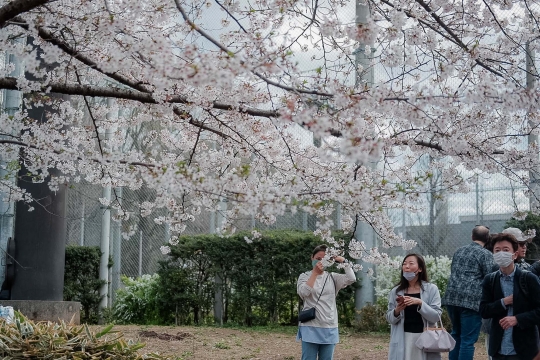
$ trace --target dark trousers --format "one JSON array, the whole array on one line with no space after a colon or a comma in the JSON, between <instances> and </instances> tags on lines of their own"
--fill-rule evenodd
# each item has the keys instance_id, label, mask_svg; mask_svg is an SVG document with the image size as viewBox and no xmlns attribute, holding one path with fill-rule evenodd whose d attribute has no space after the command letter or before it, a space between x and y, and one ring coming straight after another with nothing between
<instances>
[{"instance_id":1,"label":"dark trousers","mask_svg":"<svg viewBox=\"0 0 540 360\"><path fill-rule=\"evenodd\" d=\"M494 356L491 358L494 360L521 360L521 358L517 355L504 355L498 354Z\"/></svg>"}]
</instances>

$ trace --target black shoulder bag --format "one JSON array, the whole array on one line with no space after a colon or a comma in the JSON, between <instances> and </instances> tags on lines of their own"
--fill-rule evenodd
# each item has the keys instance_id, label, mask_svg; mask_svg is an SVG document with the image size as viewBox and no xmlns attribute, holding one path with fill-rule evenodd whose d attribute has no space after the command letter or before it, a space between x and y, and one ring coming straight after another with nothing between
<instances>
[{"instance_id":1,"label":"black shoulder bag","mask_svg":"<svg viewBox=\"0 0 540 360\"><path fill-rule=\"evenodd\" d=\"M298 318L299 322L303 322L304 323L312 320L316 318L316 308L314 307L312 308L308 308L299 312ZM330 275L328 272L328 274L323 285L321 292L318 297L316 304L318 304L320 298L322 294L327 281Z\"/></svg>"}]
</instances>

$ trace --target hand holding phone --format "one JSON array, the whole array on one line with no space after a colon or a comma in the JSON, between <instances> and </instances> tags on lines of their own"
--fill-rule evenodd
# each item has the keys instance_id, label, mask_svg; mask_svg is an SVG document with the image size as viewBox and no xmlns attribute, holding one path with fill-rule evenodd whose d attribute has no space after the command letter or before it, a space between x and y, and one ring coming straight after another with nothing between
<instances>
[{"instance_id":1,"label":"hand holding phone","mask_svg":"<svg viewBox=\"0 0 540 360\"><path fill-rule=\"evenodd\" d=\"M397 295L396 298L397 306L394 310L394 314L395 316L399 316L400 312L405 309L404 298L402 295Z\"/></svg>"}]
</instances>

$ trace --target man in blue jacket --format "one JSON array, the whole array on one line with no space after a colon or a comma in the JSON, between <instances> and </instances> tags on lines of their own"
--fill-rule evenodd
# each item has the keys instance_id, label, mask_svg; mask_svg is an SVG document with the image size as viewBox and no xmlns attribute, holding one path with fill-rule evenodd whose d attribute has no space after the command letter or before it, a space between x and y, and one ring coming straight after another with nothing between
<instances>
[{"instance_id":1,"label":"man in blue jacket","mask_svg":"<svg viewBox=\"0 0 540 360\"><path fill-rule=\"evenodd\" d=\"M518 243L514 235L502 233L492 237L493 251L493 260L499 267L498 271L485 277L482 286L482 298L480 304L480 312L483 318L492 318L489 340L489 347L488 354L495 360L533 360L539 351L538 344L539 336L537 327L540 323L540 281L537 276L527 271L519 269L513 262L517 257Z\"/></svg>"}]
</instances>

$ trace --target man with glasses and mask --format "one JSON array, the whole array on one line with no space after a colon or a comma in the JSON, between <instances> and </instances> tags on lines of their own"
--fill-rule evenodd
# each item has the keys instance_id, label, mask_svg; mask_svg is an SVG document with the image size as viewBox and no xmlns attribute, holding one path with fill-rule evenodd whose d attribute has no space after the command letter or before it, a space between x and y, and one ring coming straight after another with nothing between
<instances>
[{"instance_id":1,"label":"man with glasses and mask","mask_svg":"<svg viewBox=\"0 0 540 360\"><path fill-rule=\"evenodd\" d=\"M537 276L527 271L523 271L513 263L518 257L519 246L516 238L507 232L496 235L492 238L493 250L493 260L499 266L499 270L485 277L482 284L482 298L480 304L480 312L483 318L492 319L489 338L489 349L488 354L495 360L533 360L538 353L539 349L538 344L539 336L537 327L540 323L540 281Z\"/></svg>"},{"instance_id":2,"label":"man with glasses and mask","mask_svg":"<svg viewBox=\"0 0 540 360\"><path fill-rule=\"evenodd\" d=\"M452 325L452 335L456 341L456 345L449 355L449 360L470 360L474 358L475 345L479 336L481 325L481 317L479 311L479 306L482 294L481 285L485 276L492 272L493 262L493 256L491 252L484 248L489 239L489 227L478 225L472 230L472 242L457 249L452 258L451 273L447 288L441 303L447 308Z\"/></svg>"}]
</instances>

